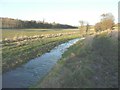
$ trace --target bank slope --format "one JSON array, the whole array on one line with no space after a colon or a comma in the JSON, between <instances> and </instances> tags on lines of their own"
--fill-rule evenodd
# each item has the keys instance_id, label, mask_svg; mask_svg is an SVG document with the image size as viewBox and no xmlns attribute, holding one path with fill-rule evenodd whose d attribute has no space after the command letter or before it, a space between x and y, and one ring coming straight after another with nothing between
<instances>
[{"instance_id":1,"label":"bank slope","mask_svg":"<svg viewBox=\"0 0 120 90\"><path fill-rule=\"evenodd\" d=\"M41 80L35 87L38 88L100 88L109 88L118 87L118 44L117 37L115 38L111 38L115 36L113 36L106 34L108 33L104 33L102 34L94 36L96 37L90 36L88 36L84 41L80 41L74 45L70 47L68 51L67 51L63 54L63 58L60 60L58 62L48 75Z\"/></svg>"}]
</instances>

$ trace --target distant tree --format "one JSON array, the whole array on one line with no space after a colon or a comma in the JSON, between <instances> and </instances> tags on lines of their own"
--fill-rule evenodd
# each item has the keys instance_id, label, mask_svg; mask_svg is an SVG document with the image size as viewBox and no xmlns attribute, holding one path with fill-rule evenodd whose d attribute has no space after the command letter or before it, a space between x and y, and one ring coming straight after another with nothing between
<instances>
[{"instance_id":1,"label":"distant tree","mask_svg":"<svg viewBox=\"0 0 120 90\"><path fill-rule=\"evenodd\" d=\"M113 17L112 13L105 13L107 14L102 14L101 17L102 17L101 20L101 26L102 30L104 30L108 29L112 30L115 24L114 21L114 15Z\"/></svg>"},{"instance_id":2,"label":"distant tree","mask_svg":"<svg viewBox=\"0 0 120 90\"><path fill-rule=\"evenodd\" d=\"M86 28L86 35L88 32L90 27L89 23L87 23Z\"/></svg>"},{"instance_id":3,"label":"distant tree","mask_svg":"<svg viewBox=\"0 0 120 90\"><path fill-rule=\"evenodd\" d=\"M42 23L45 23L45 20L44 17Z\"/></svg>"},{"instance_id":4,"label":"distant tree","mask_svg":"<svg viewBox=\"0 0 120 90\"><path fill-rule=\"evenodd\" d=\"M96 32L105 30L109 29L112 30L115 24L114 21L114 15L113 17L112 13L106 13L101 15L101 19L100 22L96 23L94 29L95 27L95 30Z\"/></svg>"},{"instance_id":5,"label":"distant tree","mask_svg":"<svg viewBox=\"0 0 120 90\"><path fill-rule=\"evenodd\" d=\"M52 24L52 28L55 29L57 24L54 22Z\"/></svg>"},{"instance_id":6,"label":"distant tree","mask_svg":"<svg viewBox=\"0 0 120 90\"><path fill-rule=\"evenodd\" d=\"M96 32L98 32L102 30L101 27L101 23L99 22L95 24L94 28Z\"/></svg>"},{"instance_id":7,"label":"distant tree","mask_svg":"<svg viewBox=\"0 0 120 90\"><path fill-rule=\"evenodd\" d=\"M80 25L79 29L81 34L83 34L85 30L85 25L84 27L85 22L82 20L79 21Z\"/></svg>"},{"instance_id":8,"label":"distant tree","mask_svg":"<svg viewBox=\"0 0 120 90\"><path fill-rule=\"evenodd\" d=\"M84 25L84 21L80 20L82 21L79 21L80 25L80 27L83 27Z\"/></svg>"}]
</instances>

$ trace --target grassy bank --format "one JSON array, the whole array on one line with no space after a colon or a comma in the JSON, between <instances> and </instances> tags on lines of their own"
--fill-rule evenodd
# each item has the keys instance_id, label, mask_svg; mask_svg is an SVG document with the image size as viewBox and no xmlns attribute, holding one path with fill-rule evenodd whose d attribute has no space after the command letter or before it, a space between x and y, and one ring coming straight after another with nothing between
<instances>
[{"instance_id":1,"label":"grassy bank","mask_svg":"<svg viewBox=\"0 0 120 90\"><path fill-rule=\"evenodd\" d=\"M67 34L59 36L48 37L42 38L37 37L37 38L28 39L28 38L21 40L11 41L7 42L3 41L2 54L2 66L3 72L7 71L20 65L27 62L29 60L37 57L43 54L44 53L49 51L56 46L69 40L74 38L78 38L79 37L79 33L76 33L72 35L70 33L69 35ZM38 31L40 30L34 31L35 30L27 31L28 30L24 31L25 30L21 31L13 30L14 31L10 30L5 30L7 31L2 31L4 32L3 34L4 38L7 37L5 38L11 37L9 38L14 38L16 34L17 36L21 35L22 36L23 34L29 36L31 36L32 33L32 36L37 35L43 34L42 35L53 33L52 34L54 35L58 33L58 32L61 33L69 33L74 32L73 30L69 30L63 31L65 30L60 30L55 32L54 30L52 31ZM12 34L11 35L11 36L8 35Z\"/></svg>"},{"instance_id":2,"label":"grassy bank","mask_svg":"<svg viewBox=\"0 0 120 90\"><path fill-rule=\"evenodd\" d=\"M111 35L106 34L108 33L104 33L94 37L90 36L90 37L88 36L84 41L80 41L76 44L75 45L70 47L68 51L67 51L63 54L63 58L60 60L58 62L48 75L41 80L35 87L38 88L56 88L54 87L61 88L67 88L71 87L72 88L109 88L118 87L118 49L117 45L118 43L117 38L112 38Z\"/></svg>"}]
</instances>

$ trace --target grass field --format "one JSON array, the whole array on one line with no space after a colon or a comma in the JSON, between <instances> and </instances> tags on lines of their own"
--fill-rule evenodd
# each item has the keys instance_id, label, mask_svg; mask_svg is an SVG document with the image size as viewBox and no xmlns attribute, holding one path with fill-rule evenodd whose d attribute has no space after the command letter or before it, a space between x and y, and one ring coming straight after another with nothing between
<instances>
[{"instance_id":1,"label":"grass field","mask_svg":"<svg viewBox=\"0 0 120 90\"><path fill-rule=\"evenodd\" d=\"M115 38L111 38L115 36L107 35L107 33L103 33L99 35L94 36L96 37L91 36L86 38L85 41L80 41L74 45L69 48L63 55L63 58L60 60L58 62L48 75L44 77L41 81L39 81L37 85L33 87L40 88L111 88L118 87L118 41L116 37Z\"/></svg>"},{"instance_id":2,"label":"grass field","mask_svg":"<svg viewBox=\"0 0 120 90\"><path fill-rule=\"evenodd\" d=\"M28 61L29 60L39 56L46 52L50 51L53 48L61 43L65 42L71 39L80 37L79 30L51 30L47 29L43 30L39 29L41 30L36 29L32 30L33 29L26 30L23 29L19 30L3 30L2 39L3 39L2 46L3 44L2 51L2 58L3 72L18 66ZM39 37L42 35L43 35L43 37ZM4 39L7 38L7 40ZM26 36L25 38L23 37ZM51 35L53 36L50 36ZM15 38L16 37L18 38Z\"/></svg>"},{"instance_id":3,"label":"grass field","mask_svg":"<svg viewBox=\"0 0 120 90\"><path fill-rule=\"evenodd\" d=\"M2 39L4 40L6 38L10 38L11 39L15 37L28 36L40 35L45 34L54 34L61 33L72 32L76 31L74 32L79 32L79 30L77 29L5 29L3 30L2 31Z\"/></svg>"}]
</instances>

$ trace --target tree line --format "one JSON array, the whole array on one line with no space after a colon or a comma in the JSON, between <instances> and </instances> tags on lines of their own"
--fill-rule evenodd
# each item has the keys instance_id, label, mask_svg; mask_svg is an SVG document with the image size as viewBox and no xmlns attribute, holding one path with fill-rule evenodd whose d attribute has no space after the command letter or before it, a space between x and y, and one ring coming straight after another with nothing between
<instances>
[{"instance_id":1,"label":"tree line","mask_svg":"<svg viewBox=\"0 0 120 90\"><path fill-rule=\"evenodd\" d=\"M95 32L100 32L106 30L113 30L115 26L116 27L120 25L120 23L116 24L114 23L114 19L115 20L113 15L111 14L113 13L105 13L101 15L101 17L100 21L95 24L94 27ZM88 31L89 31L91 26L90 27L89 23L82 20L79 21L80 24L79 29L81 34L87 35Z\"/></svg>"},{"instance_id":2,"label":"tree line","mask_svg":"<svg viewBox=\"0 0 120 90\"><path fill-rule=\"evenodd\" d=\"M56 23L55 22L51 23L45 22L44 20L42 21L37 21L33 20L29 21L25 21L17 19L7 18L0 17L0 18L2 21L2 27L0 27L0 28L5 29L19 29L30 28L34 28L49 29L57 29L55 28L60 29L74 28L78 28L77 27L69 25Z\"/></svg>"}]
</instances>

